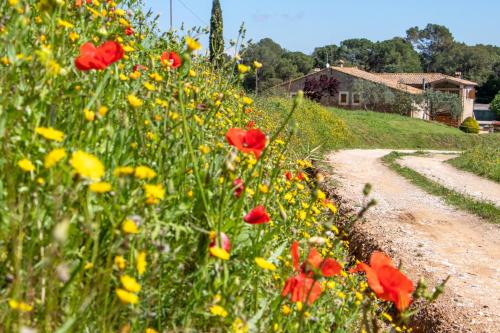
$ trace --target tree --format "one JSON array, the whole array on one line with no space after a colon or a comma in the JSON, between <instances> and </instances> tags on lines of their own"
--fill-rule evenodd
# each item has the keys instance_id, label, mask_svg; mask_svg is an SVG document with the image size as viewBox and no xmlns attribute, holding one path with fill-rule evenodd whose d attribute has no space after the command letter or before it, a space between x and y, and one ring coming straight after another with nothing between
<instances>
[{"instance_id":1,"label":"tree","mask_svg":"<svg viewBox=\"0 0 500 333\"><path fill-rule=\"evenodd\" d=\"M426 106L426 112L431 120L435 119L437 115L442 114L447 114L451 115L453 119L458 119L461 114L462 114L463 110L462 104L459 96L452 94L438 91L426 90L423 96L424 101Z\"/></svg>"},{"instance_id":2,"label":"tree","mask_svg":"<svg viewBox=\"0 0 500 333\"><path fill-rule=\"evenodd\" d=\"M437 54L450 50L454 44L454 38L449 29L444 26L435 24L428 24L425 28L421 30L417 27L413 27L407 30L406 40L412 43L416 49L421 52L424 68L426 71L430 71L433 65L433 63Z\"/></svg>"},{"instance_id":3,"label":"tree","mask_svg":"<svg viewBox=\"0 0 500 333\"><path fill-rule=\"evenodd\" d=\"M493 67L493 72L489 76L486 82L478 88L476 101L479 103L483 103L488 104L494 99L496 94L500 91L500 62L497 62Z\"/></svg>"},{"instance_id":4,"label":"tree","mask_svg":"<svg viewBox=\"0 0 500 333\"><path fill-rule=\"evenodd\" d=\"M318 47L314 49L312 56L314 63L314 67L319 68L325 68L327 63L331 64L335 64L339 59L338 50L340 48L336 45L326 45L328 46Z\"/></svg>"},{"instance_id":5,"label":"tree","mask_svg":"<svg viewBox=\"0 0 500 333\"><path fill-rule=\"evenodd\" d=\"M317 79L313 77L306 79L304 86L304 96L316 102L320 102L323 97L328 96L333 96L338 93L339 81L333 77L329 77L326 75L322 75Z\"/></svg>"},{"instance_id":6,"label":"tree","mask_svg":"<svg viewBox=\"0 0 500 333\"><path fill-rule=\"evenodd\" d=\"M210 25L209 48L210 60L216 67L220 67L222 64L222 56L224 52L223 24L222 12L219 0L213 0L211 16Z\"/></svg>"},{"instance_id":7,"label":"tree","mask_svg":"<svg viewBox=\"0 0 500 333\"><path fill-rule=\"evenodd\" d=\"M308 74L312 70L314 65L314 61L312 57L305 54L301 52L287 52L284 56L285 58L290 60L296 67L297 68L297 72L304 75Z\"/></svg>"},{"instance_id":8,"label":"tree","mask_svg":"<svg viewBox=\"0 0 500 333\"><path fill-rule=\"evenodd\" d=\"M398 37L393 38L393 39L380 42L377 42L374 46L369 58L369 67L371 71L380 72L387 72L391 73L402 72L422 72L422 64L418 53L413 48L411 44L402 38Z\"/></svg>"},{"instance_id":9,"label":"tree","mask_svg":"<svg viewBox=\"0 0 500 333\"><path fill-rule=\"evenodd\" d=\"M388 108L388 106L394 105L396 98L395 94L391 89L384 85L378 84L365 80L355 80L353 84L352 91L358 94L360 99L361 104L365 110L372 109L381 111Z\"/></svg>"},{"instance_id":10,"label":"tree","mask_svg":"<svg viewBox=\"0 0 500 333\"><path fill-rule=\"evenodd\" d=\"M367 39L363 38L361 39L348 39L341 42L338 52L338 59L346 61L348 65L357 66L364 69L369 70L369 58L371 53L374 46L374 43Z\"/></svg>"},{"instance_id":11,"label":"tree","mask_svg":"<svg viewBox=\"0 0 500 333\"><path fill-rule=\"evenodd\" d=\"M498 118L499 116L500 118L500 90L496 95L494 99L493 100L490 105L490 109L496 113Z\"/></svg>"}]
</instances>

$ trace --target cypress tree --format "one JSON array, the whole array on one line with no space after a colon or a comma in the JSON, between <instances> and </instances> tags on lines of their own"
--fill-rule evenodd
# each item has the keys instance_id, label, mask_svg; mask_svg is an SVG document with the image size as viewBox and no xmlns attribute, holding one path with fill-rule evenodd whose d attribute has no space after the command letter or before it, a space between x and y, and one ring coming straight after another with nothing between
<instances>
[{"instance_id":1,"label":"cypress tree","mask_svg":"<svg viewBox=\"0 0 500 333\"><path fill-rule=\"evenodd\" d=\"M210 24L210 32L209 41L210 61L217 67L221 66L222 60L222 55L224 51L223 26L222 12L219 0L213 0Z\"/></svg>"}]
</instances>

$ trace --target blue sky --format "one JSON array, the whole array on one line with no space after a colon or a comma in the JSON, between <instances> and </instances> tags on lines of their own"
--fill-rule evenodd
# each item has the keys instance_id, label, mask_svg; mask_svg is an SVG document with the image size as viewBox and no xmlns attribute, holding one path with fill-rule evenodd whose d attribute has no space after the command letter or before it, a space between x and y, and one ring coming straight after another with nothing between
<instances>
[{"instance_id":1,"label":"blue sky","mask_svg":"<svg viewBox=\"0 0 500 333\"><path fill-rule=\"evenodd\" d=\"M288 50L311 53L316 46L338 43L343 39L364 37L374 41L387 39L397 36L404 36L407 29L413 26L423 27L428 23L442 24L449 28L457 41L464 42L471 45L477 43L500 45L500 0L325 0L220 0L223 12L225 38L228 40L236 37L240 24L244 22L247 29L247 37L257 41L265 37L270 37ZM212 0L173 0L174 28L179 28L183 22L188 27L209 25ZM164 30L169 29L169 0L145 0L147 7L160 14L160 27ZM202 38L202 43L206 44L206 38Z\"/></svg>"}]
</instances>

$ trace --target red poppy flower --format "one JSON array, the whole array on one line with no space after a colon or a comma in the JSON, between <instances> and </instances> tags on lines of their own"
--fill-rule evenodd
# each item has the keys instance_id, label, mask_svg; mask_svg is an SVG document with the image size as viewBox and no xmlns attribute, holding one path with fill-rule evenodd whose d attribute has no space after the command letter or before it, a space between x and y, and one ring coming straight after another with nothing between
<instances>
[{"instance_id":1,"label":"red poppy flower","mask_svg":"<svg viewBox=\"0 0 500 333\"><path fill-rule=\"evenodd\" d=\"M329 277L340 274L341 270L340 264L335 260L330 258L324 259L322 257L315 248L312 248L309 253L307 260L299 267L299 245L296 241L292 244L291 251L294 269L300 273L292 277L287 280L281 295L285 297L290 293L292 302L296 302L299 301L311 304L319 297L322 291L321 285L314 279L314 270L318 270L322 276Z\"/></svg>"},{"instance_id":2,"label":"red poppy flower","mask_svg":"<svg viewBox=\"0 0 500 333\"><path fill-rule=\"evenodd\" d=\"M125 30L125 34L128 36L133 35L134 31L132 27L126 27Z\"/></svg>"},{"instance_id":3,"label":"red poppy flower","mask_svg":"<svg viewBox=\"0 0 500 333\"><path fill-rule=\"evenodd\" d=\"M228 237L225 233L221 232L220 235L219 246L229 253L230 251L231 245L230 241ZM210 239L209 248L215 247L218 246L217 239L217 233L214 232L210 234Z\"/></svg>"},{"instance_id":4,"label":"red poppy flower","mask_svg":"<svg viewBox=\"0 0 500 333\"><path fill-rule=\"evenodd\" d=\"M246 124L246 128L248 129L252 129L254 128L256 124L255 121L250 121Z\"/></svg>"},{"instance_id":5,"label":"red poppy flower","mask_svg":"<svg viewBox=\"0 0 500 333\"><path fill-rule=\"evenodd\" d=\"M245 153L253 153L257 159L259 158L266 145L266 138L263 132L259 129L254 129L246 130L238 128L230 128L226 134L226 138L229 144L235 147L239 150Z\"/></svg>"},{"instance_id":6,"label":"red poppy flower","mask_svg":"<svg viewBox=\"0 0 500 333\"><path fill-rule=\"evenodd\" d=\"M412 300L411 298L414 287L412 281L396 268L389 257L380 252L374 252L370 258L370 266L364 263L360 263L354 268L349 271L352 273L362 271L366 273L368 284L373 291L380 299L394 303L399 311L405 310L410 304Z\"/></svg>"},{"instance_id":7,"label":"red poppy flower","mask_svg":"<svg viewBox=\"0 0 500 333\"><path fill-rule=\"evenodd\" d=\"M167 52L163 52L160 59L162 64L169 65L170 67L175 69L181 66L182 62L180 55L173 51L171 52L165 51Z\"/></svg>"},{"instance_id":8,"label":"red poppy flower","mask_svg":"<svg viewBox=\"0 0 500 333\"><path fill-rule=\"evenodd\" d=\"M100 46L96 48L92 43L88 42L81 45L80 50L80 54L75 60L75 64L78 69L85 71L93 69L100 70L104 69L113 63L119 60L123 57L124 53L122 46L118 43L113 41L107 41Z\"/></svg>"},{"instance_id":9,"label":"red poppy flower","mask_svg":"<svg viewBox=\"0 0 500 333\"><path fill-rule=\"evenodd\" d=\"M293 176L291 172L287 171L285 174L286 179L290 181L291 180L293 179Z\"/></svg>"},{"instance_id":10,"label":"red poppy flower","mask_svg":"<svg viewBox=\"0 0 500 333\"><path fill-rule=\"evenodd\" d=\"M266 211L264 206L260 205L258 206L257 206L244 216L244 220L246 223L253 224L261 224L266 223L270 221L270 218Z\"/></svg>"},{"instance_id":11,"label":"red poppy flower","mask_svg":"<svg viewBox=\"0 0 500 333\"><path fill-rule=\"evenodd\" d=\"M238 178L233 181L234 191L234 195L239 198L244 190L244 185L243 181L239 178Z\"/></svg>"},{"instance_id":12,"label":"red poppy flower","mask_svg":"<svg viewBox=\"0 0 500 333\"><path fill-rule=\"evenodd\" d=\"M303 180L305 178L305 174L302 172L301 172L297 174L297 179L299 180Z\"/></svg>"},{"instance_id":13,"label":"red poppy flower","mask_svg":"<svg viewBox=\"0 0 500 333\"><path fill-rule=\"evenodd\" d=\"M306 302L310 305L321 295L322 291L321 285L317 281L303 273L297 275L288 279L285 284L284 288L281 294L282 297L285 297L289 294L291 294L291 302Z\"/></svg>"}]
</instances>

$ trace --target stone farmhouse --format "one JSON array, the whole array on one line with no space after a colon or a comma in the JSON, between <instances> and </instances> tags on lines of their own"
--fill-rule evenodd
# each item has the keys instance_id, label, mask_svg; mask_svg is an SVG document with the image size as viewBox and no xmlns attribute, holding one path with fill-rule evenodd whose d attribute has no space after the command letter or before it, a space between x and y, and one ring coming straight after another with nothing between
<instances>
[{"instance_id":1,"label":"stone farmhouse","mask_svg":"<svg viewBox=\"0 0 500 333\"><path fill-rule=\"evenodd\" d=\"M459 119L452 119L451 115L447 114L438 115L434 120L456 126L461 123L464 119L470 116L474 117L473 109L474 111L475 88L478 83L462 79L459 73L455 76L450 76L438 73L373 73L362 70L356 67L345 67L341 64L338 66L334 66L322 69L317 69L307 75L283 83L276 87L280 90L292 96L299 90L303 90L305 82L309 79L314 78L318 79L322 76L333 77L339 82L338 91L334 96L326 96L321 99L321 104L328 106L336 106L348 109L359 109L362 105L359 94L353 91L353 85L356 80L364 80L383 85L395 91L399 91L414 95L420 95L424 93L424 89L431 89L438 91L450 93L459 96L462 102L463 112ZM425 106L416 104L410 116L423 119L429 119L429 115L425 111Z\"/></svg>"}]
</instances>

